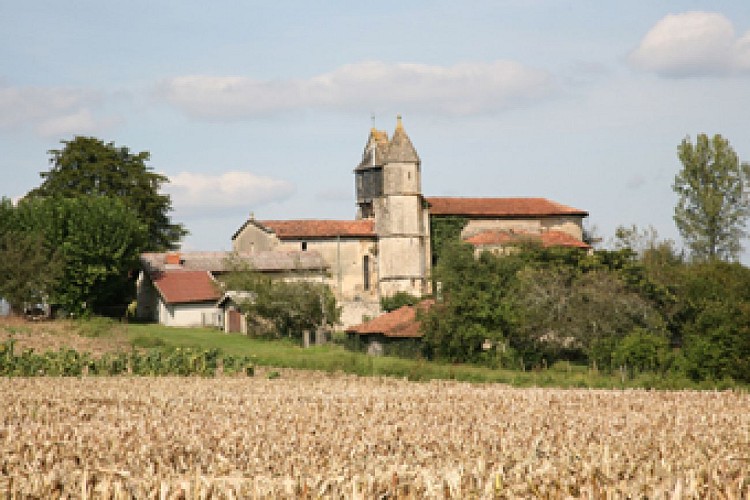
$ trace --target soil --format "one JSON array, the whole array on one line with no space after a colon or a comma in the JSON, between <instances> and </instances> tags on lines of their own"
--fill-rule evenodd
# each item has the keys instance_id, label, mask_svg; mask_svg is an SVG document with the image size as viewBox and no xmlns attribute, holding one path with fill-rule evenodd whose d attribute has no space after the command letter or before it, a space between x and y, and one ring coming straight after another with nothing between
<instances>
[{"instance_id":1,"label":"soil","mask_svg":"<svg viewBox=\"0 0 750 500\"><path fill-rule=\"evenodd\" d=\"M12 338L17 341L14 348L18 353L26 349L32 349L36 352L56 351L62 348L69 348L95 355L99 355L109 352L127 351L131 349L125 330L126 326L117 326L103 336L90 336L82 335L79 327L75 322L64 320L36 321L13 317L0 317L0 343Z\"/></svg>"}]
</instances>

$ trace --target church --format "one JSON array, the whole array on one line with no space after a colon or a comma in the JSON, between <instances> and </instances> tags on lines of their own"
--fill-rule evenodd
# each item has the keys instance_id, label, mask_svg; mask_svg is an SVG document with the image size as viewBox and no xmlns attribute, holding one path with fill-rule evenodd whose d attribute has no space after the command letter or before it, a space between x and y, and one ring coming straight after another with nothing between
<instances>
[{"instance_id":1,"label":"church","mask_svg":"<svg viewBox=\"0 0 750 500\"><path fill-rule=\"evenodd\" d=\"M498 252L520 240L534 240L545 246L564 246L585 249L590 248L583 240L583 221L588 212L543 198L424 197L421 188L422 169L420 158L399 116L391 137L384 131L371 129L360 161L354 170L356 202L356 217L352 220L299 219L293 220L267 220L251 217L232 235L232 249L241 254L275 251L290 252L313 252L321 257L327 267L323 280L332 288L342 308L343 326L356 324L380 314L380 299L402 291L418 296L430 293L430 275L432 266L431 223L440 218L459 218L464 222L460 237L478 251Z\"/></svg>"}]
</instances>

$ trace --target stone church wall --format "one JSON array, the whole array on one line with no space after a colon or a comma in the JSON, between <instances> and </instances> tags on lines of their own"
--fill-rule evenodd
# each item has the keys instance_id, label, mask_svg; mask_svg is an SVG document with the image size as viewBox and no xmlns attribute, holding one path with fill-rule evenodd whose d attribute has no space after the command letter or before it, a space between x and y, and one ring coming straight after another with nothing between
<instances>
[{"instance_id":1,"label":"stone church wall","mask_svg":"<svg viewBox=\"0 0 750 500\"><path fill-rule=\"evenodd\" d=\"M276 236L265 231L250 223L239 233L233 243L233 250L239 252L253 252L274 250L278 247L279 241Z\"/></svg>"},{"instance_id":2,"label":"stone church wall","mask_svg":"<svg viewBox=\"0 0 750 500\"><path fill-rule=\"evenodd\" d=\"M582 221L581 217L567 216L554 216L554 217L522 219L524 218L512 219L471 219L463 229L461 234L462 240L482 232L489 231L506 231L510 230L534 233L551 230L555 230L564 232L582 241L583 235Z\"/></svg>"}]
</instances>

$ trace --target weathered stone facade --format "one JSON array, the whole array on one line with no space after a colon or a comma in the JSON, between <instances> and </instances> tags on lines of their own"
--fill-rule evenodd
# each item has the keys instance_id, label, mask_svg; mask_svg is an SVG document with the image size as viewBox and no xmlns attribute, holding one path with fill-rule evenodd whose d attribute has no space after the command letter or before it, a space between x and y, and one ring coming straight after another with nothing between
<instances>
[{"instance_id":1,"label":"weathered stone facade","mask_svg":"<svg viewBox=\"0 0 750 500\"><path fill-rule=\"evenodd\" d=\"M539 234L550 231L561 231L580 241L583 236L582 222L586 212L540 198L424 198L421 187L421 161L399 118L392 138L385 131L371 130L359 165L355 169L356 219L352 221L317 220L261 221L252 217L232 236L233 250L242 252L273 250L317 251L328 264L329 272L326 279L343 307L343 326L360 323L364 318L377 316L380 312L380 298L402 292L420 296L430 293L431 255L430 216L459 216L468 220L460 236L465 240L489 231L517 231L532 234Z\"/></svg>"}]
</instances>

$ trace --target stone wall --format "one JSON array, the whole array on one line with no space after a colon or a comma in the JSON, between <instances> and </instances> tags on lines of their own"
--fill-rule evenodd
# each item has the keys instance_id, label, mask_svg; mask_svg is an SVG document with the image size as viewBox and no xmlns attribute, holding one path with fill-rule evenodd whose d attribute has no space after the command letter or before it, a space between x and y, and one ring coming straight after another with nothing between
<instances>
[{"instance_id":1,"label":"stone wall","mask_svg":"<svg viewBox=\"0 0 750 500\"><path fill-rule=\"evenodd\" d=\"M543 218L493 219L488 218L476 219L471 219L463 229L461 234L462 240L485 231L506 231L510 230L523 231L534 233L551 230L556 230L564 232L582 241L583 235L582 218L578 216L556 216Z\"/></svg>"}]
</instances>

